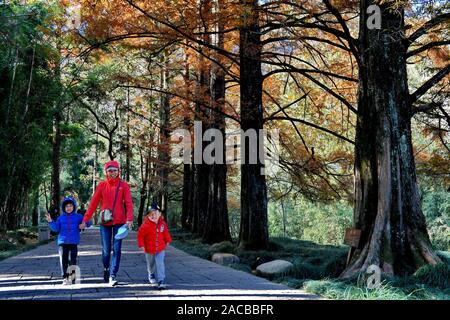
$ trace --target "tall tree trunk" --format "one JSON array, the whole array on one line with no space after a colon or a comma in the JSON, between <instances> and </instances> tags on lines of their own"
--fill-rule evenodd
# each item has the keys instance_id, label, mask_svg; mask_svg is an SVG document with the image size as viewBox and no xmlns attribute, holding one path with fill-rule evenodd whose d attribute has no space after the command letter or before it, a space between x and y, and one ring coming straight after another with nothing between
<instances>
[{"instance_id":1,"label":"tall tree trunk","mask_svg":"<svg viewBox=\"0 0 450 320\"><path fill-rule=\"evenodd\" d=\"M192 232L202 235L204 231L206 214L207 215L209 175L210 166L204 163L202 155L197 161L193 162L193 209ZM199 60L200 69L199 74L199 79L197 89L194 121L201 121L202 133L204 133L209 127L210 110L205 106L209 103L210 97L210 87L209 89L210 74L209 65L201 54ZM211 4L210 0L202 1L201 12L202 17L210 14ZM197 137L194 136L194 144L197 146L193 153L203 154L206 144L202 141L195 141ZM205 21L203 31L204 32L202 40L206 43L210 43L210 41L208 21Z\"/></svg>"},{"instance_id":2,"label":"tall tree trunk","mask_svg":"<svg viewBox=\"0 0 450 320\"><path fill-rule=\"evenodd\" d=\"M262 88L263 82L261 67L261 48L259 20L259 6L257 0L240 0L245 13L240 30L240 70L241 128L244 132L248 130L256 130L257 135L256 151L263 147L258 131L263 128ZM262 249L267 247L268 243L267 191L265 177L261 171L264 167L264 163L257 157L257 164L249 164L250 144L242 139L241 145L245 145L245 152L241 154L242 161L241 168L241 220L239 246L248 249Z\"/></svg>"},{"instance_id":3,"label":"tall tree trunk","mask_svg":"<svg viewBox=\"0 0 450 320\"><path fill-rule=\"evenodd\" d=\"M194 194L196 189L195 188L195 173L196 167L194 164L194 154L192 154L191 159L190 173L189 182L189 186L190 191L188 195L188 205L187 225L191 231L194 231Z\"/></svg>"},{"instance_id":4,"label":"tall tree trunk","mask_svg":"<svg viewBox=\"0 0 450 320\"><path fill-rule=\"evenodd\" d=\"M190 205L190 192L191 170L191 165L189 164L184 164L183 167L183 186L182 205L181 220L181 224L182 228L187 230L190 228L189 221L189 211L191 210Z\"/></svg>"},{"instance_id":5,"label":"tall tree trunk","mask_svg":"<svg viewBox=\"0 0 450 320\"><path fill-rule=\"evenodd\" d=\"M282 212L282 220L283 232L283 236L285 237L287 236L286 227L286 222L287 222L285 209L284 205L284 201L282 197L280 200L280 201Z\"/></svg>"},{"instance_id":6,"label":"tall tree trunk","mask_svg":"<svg viewBox=\"0 0 450 320\"><path fill-rule=\"evenodd\" d=\"M125 179L126 181L130 181L131 160L132 158L132 150L130 142L130 127L129 123L130 119L130 112L128 111L130 107L130 90L128 87L127 92L127 105L128 107L126 111L126 139L125 143L126 143L125 149L126 151L125 172Z\"/></svg>"},{"instance_id":7,"label":"tall tree trunk","mask_svg":"<svg viewBox=\"0 0 450 320\"><path fill-rule=\"evenodd\" d=\"M193 165L194 169L193 174L193 201L193 210L192 231L201 235L203 232L205 224L205 219L207 212L208 196L209 174L209 166L203 162L203 158L201 163L196 163ZM199 148L203 152L205 145L202 141L200 142L195 142L200 144ZM207 126L203 120L202 123L203 132L206 130ZM207 111L199 106L195 108L200 111L200 107L205 111Z\"/></svg>"},{"instance_id":8,"label":"tall tree trunk","mask_svg":"<svg viewBox=\"0 0 450 320\"><path fill-rule=\"evenodd\" d=\"M38 187L34 193L33 197L33 201L32 220L32 226L38 226L39 220L39 193L40 187Z\"/></svg>"},{"instance_id":9,"label":"tall tree trunk","mask_svg":"<svg viewBox=\"0 0 450 320\"><path fill-rule=\"evenodd\" d=\"M54 117L54 128L52 144L52 173L51 177L52 181L52 197L50 209L52 218L55 219L60 213L59 207L61 191L60 184L60 164L61 142L61 111L56 109Z\"/></svg>"},{"instance_id":10,"label":"tall tree trunk","mask_svg":"<svg viewBox=\"0 0 450 320\"><path fill-rule=\"evenodd\" d=\"M191 167L191 163L183 163L183 177L182 200L182 209L181 216L180 220L182 229L190 230L189 218L190 212L192 210L191 203L191 176L192 172ZM185 110L184 109L185 114L183 120L185 129L190 132L191 125L190 112L189 113L190 102L186 100L184 104ZM187 96L189 92L189 84L190 80L188 58L186 54L185 61L185 71L183 76L185 85L185 95ZM192 153L192 150L189 151Z\"/></svg>"},{"instance_id":11,"label":"tall tree trunk","mask_svg":"<svg viewBox=\"0 0 450 320\"><path fill-rule=\"evenodd\" d=\"M95 191L97 186L97 173L98 153L98 134L96 134L95 137L94 156L93 168L92 185L92 195ZM99 128L99 124L97 120L96 122L96 132L98 132Z\"/></svg>"},{"instance_id":12,"label":"tall tree trunk","mask_svg":"<svg viewBox=\"0 0 450 320\"><path fill-rule=\"evenodd\" d=\"M165 219L169 222L168 212L169 206L168 192L169 180L170 149L170 103L169 96L164 93L161 94L160 119L160 141L158 150L159 152L158 157L160 165L159 175L160 181L160 192L159 196L160 206L165 215ZM161 71L161 88L164 92L168 90L168 82L167 58L164 53L164 58L163 67Z\"/></svg>"},{"instance_id":13,"label":"tall tree trunk","mask_svg":"<svg viewBox=\"0 0 450 320\"><path fill-rule=\"evenodd\" d=\"M97 177L98 155L98 151L99 135L95 134L94 158L93 166L92 185L92 195L93 195L97 187L97 182L98 184ZM98 215L94 214L93 218L94 220L94 224L97 225L98 221ZM97 119L96 120L96 127L95 132L99 132L99 123Z\"/></svg>"},{"instance_id":14,"label":"tall tree trunk","mask_svg":"<svg viewBox=\"0 0 450 320\"><path fill-rule=\"evenodd\" d=\"M355 151L355 201L354 226L362 231L359 245L351 256L350 262L342 277L350 277L365 271L372 264L380 267L385 273L398 275L409 274L425 263L434 264L440 261L432 249L421 207L421 202L417 182L411 135L411 108L409 97L406 64L406 48L404 38L405 31L403 10L394 11L382 6L382 30L371 30L366 27L366 11L368 6L375 3L369 0L361 0L359 87L358 114Z\"/></svg>"},{"instance_id":15,"label":"tall tree trunk","mask_svg":"<svg viewBox=\"0 0 450 320\"><path fill-rule=\"evenodd\" d=\"M11 106L13 97L15 80L16 76L19 54L19 48L17 47L16 46L15 51L13 63L13 71L11 79L11 83L9 91L8 105L5 120L5 124L8 125L10 113Z\"/></svg>"},{"instance_id":16,"label":"tall tree trunk","mask_svg":"<svg viewBox=\"0 0 450 320\"><path fill-rule=\"evenodd\" d=\"M32 53L31 64L30 72L27 90L25 102L25 107L22 118L22 121L25 122L25 119L28 112L29 106L29 97L31 92L31 88L33 79L34 66L35 62L36 46L36 44L34 44Z\"/></svg>"},{"instance_id":17,"label":"tall tree trunk","mask_svg":"<svg viewBox=\"0 0 450 320\"><path fill-rule=\"evenodd\" d=\"M229 226L227 200L227 169L225 151L225 139L219 142L223 151L223 155L222 159L216 159L221 163L215 163L210 165L209 178L208 201L208 208L205 223L205 227L203 235L203 240L208 243L227 241L231 240ZM218 65L214 65L211 71L211 128L219 130L222 134L225 138L225 118L223 114L225 102L225 75L223 70ZM219 20L217 27L216 44L220 48L224 48L223 20ZM221 5L221 1L217 1L217 12L220 13ZM216 59L220 64L222 59L220 55L216 55Z\"/></svg>"},{"instance_id":18,"label":"tall tree trunk","mask_svg":"<svg viewBox=\"0 0 450 320\"><path fill-rule=\"evenodd\" d=\"M113 132L108 132L108 152L109 160L112 161L114 160L114 153L113 149L114 147L114 137Z\"/></svg>"},{"instance_id":19,"label":"tall tree trunk","mask_svg":"<svg viewBox=\"0 0 450 320\"><path fill-rule=\"evenodd\" d=\"M142 224L143 220L144 213L146 209L145 207L148 196L147 188L149 180L150 168L150 164L151 150L150 148L145 157L142 154L142 150L141 153L141 172L142 186L140 192L140 203L138 213L138 223L139 227ZM145 163L144 161L145 158Z\"/></svg>"}]
</instances>

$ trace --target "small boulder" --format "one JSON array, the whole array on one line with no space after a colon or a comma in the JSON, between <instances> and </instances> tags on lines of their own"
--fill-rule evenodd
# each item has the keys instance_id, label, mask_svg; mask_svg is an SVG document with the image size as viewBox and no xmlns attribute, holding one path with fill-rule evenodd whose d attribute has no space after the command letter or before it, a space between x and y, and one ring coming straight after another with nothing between
<instances>
[{"instance_id":1,"label":"small boulder","mask_svg":"<svg viewBox=\"0 0 450 320\"><path fill-rule=\"evenodd\" d=\"M215 253L212 257L212 262L214 262L218 264L223 265L235 264L240 262L239 258L235 255L227 253Z\"/></svg>"},{"instance_id":2,"label":"small boulder","mask_svg":"<svg viewBox=\"0 0 450 320\"><path fill-rule=\"evenodd\" d=\"M291 262L283 260L275 260L270 262L264 263L258 266L256 270L257 275L263 276L264 277L271 278L277 275L287 274L294 266Z\"/></svg>"}]
</instances>

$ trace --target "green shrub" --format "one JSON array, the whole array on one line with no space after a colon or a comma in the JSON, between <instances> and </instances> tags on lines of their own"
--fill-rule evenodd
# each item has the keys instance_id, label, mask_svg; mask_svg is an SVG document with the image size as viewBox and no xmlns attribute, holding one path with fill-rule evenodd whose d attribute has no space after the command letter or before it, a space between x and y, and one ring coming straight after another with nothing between
<instances>
[{"instance_id":1,"label":"green shrub","mask_svg":"<svg viewBox=\"0 0 450 320\"><path fill-rule=\"evenodd\" d=\"M349 284L343 281L339 281L323 280L319 281L309 281L305 282L304 289L308 292L320 295L330 299L349 300L407 300L410 296L398 288L393 287L390 283L384 282L377 288L373 289L369 289L363 286L359 287L355 285Z\"/></svg>"},{"instance_id":2,"label":"green shrub","mask_svg":"<svg viewBox=\"0 0 450 320\"><path fill-rule=\"evenodd\" d=\"M433 247L437 250L439 250L450 251L450 228L448 225L442 224L438 224L435 221L435 225L431 226L428 230L431 242L432 242ZM437 221L441 221L440 219Z\"/></svg>"},{"instance_id":3,"label":"green shrub","mask_svg":"<svg viewBox=\"0 0 450 320\"><path fill-rule=\"evenodd\" d=\"M210 246L209 251L211 256L215 253L219 253L217 252L224 253L234 253L235 249L235 247L232 243L228 241L223 241L225 242L216 243Z\"/></svg>"},{"instance_id":4,"label":"green shrub","mask_svg":"<svg viewBox=\"0 0 450 320\"><path fill-rule=\"evenodd\" d=\"M328 258L324 264L324 275L327 277L337 277L344 271L346 264L347 257L347 253L340 253L338 252L333 255L328 256Z\"/></svg>"},{"instance_id":5,"label":"green shrub","mask_svg":"<svg viewBox=\"0 0 450 320\"><path fill-rule=\"evenodd\" d=\"M318 279L323 278L323 272L322 268L319 267L311 264L305 261L300 258L301 259L295 259L293 263L294 267L292 271L292 276L299 279Z\"/></svg>"},{"instance_id":6,"label":"green shrub","mask_svg":"<svg viewBox=\"0 0 450 320\"><path fill-rule=\"evenodd\" d=\"M236 249L236 253L242 263L249 265L252 270L256 269L257 266L263 263L269 262L275 260L278 256L276 252L272 252L263 250L257 251L248 251L240 249Z\"/></svg>"},{"instance_id":7,"label":"green shrub","mask_svg":"<svg viewBox=\"0 0 450 320\"><path fill-rule=\"evenodd\" d=\"M311 280L309 279L299 279L291 277L281 277L274 280L274 281L287 286L291 288L298 289L302 289L304 285L305 282Z\"/></svg>"},{"instance_id":8,"label":"green shrub","mask_svg":"<svg viewBox=\"0 0 450 320\"><path fill-rule=\"evenodd\" d=\"M0 251L7 251L16 249L17 246L12 243L9 242L5 240L0 240Z\"/></svg>"},{"instance_id":9,"label":"green shrub","mask_svg":"<svg viewBox=\"0 0 450 320\"><path fill-rule=\"evenodd\" d=\"M426 265L420 268L415 272L414 276L421 281L421 282L430 286L443 289L450 288L450 266L446 263L440 263L436 265Z\"/></svg>"}]
</instances>

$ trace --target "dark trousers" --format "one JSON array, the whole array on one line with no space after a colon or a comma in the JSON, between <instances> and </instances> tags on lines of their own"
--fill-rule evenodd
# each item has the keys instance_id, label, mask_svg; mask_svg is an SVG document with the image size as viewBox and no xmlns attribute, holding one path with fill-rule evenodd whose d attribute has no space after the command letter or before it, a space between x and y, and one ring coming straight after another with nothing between
<instances>
[{"instance_id":1,"label":"dark trousers","mask_svg":"<svg viewBox=\"0 0 450 320\"><path fill-rule=\"evenodd\" d=\"M61 244L60 246L62 249L62 255L61 253L62 259L62 267L63 275L64 277L68 277L67 271L69 264L69 256L70 258L70 265L76 265L77 263L78 245L74 244Z\"/></svg>"}]
</instances>

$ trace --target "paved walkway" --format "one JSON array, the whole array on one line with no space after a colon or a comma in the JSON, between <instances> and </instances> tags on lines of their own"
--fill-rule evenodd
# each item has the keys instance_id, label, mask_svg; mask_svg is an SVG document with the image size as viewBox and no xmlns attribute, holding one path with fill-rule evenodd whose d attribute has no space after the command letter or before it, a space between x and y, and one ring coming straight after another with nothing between
<instances>
[{"instance_id":1,"label":"paved walkway","mask_svg":"<svg viewBox=\"0 0 450 320\"><path fill-rule=\"evenodd\" d=\"M82 277L81 284L63 287L60 275L59 259L55 242L47 244L0 262L0 299L65 299L170 299L207 299L211 300L232 299L318 299L318 297L299 290L294 290L282 285L276 284L250 274L219 265L212 262L195 257L173 247L169 245L166 255L166 273L168 289L161 292L148 284L144 255L138 249L136 245L136 233L132 233L124 240L122 250L122 259L118 277L119 286L112 288L103 282L102 274L101 251L99 231L91 228L82 234L79 250L78 263L81 269Z\"/></svg>"}]
</instances>

